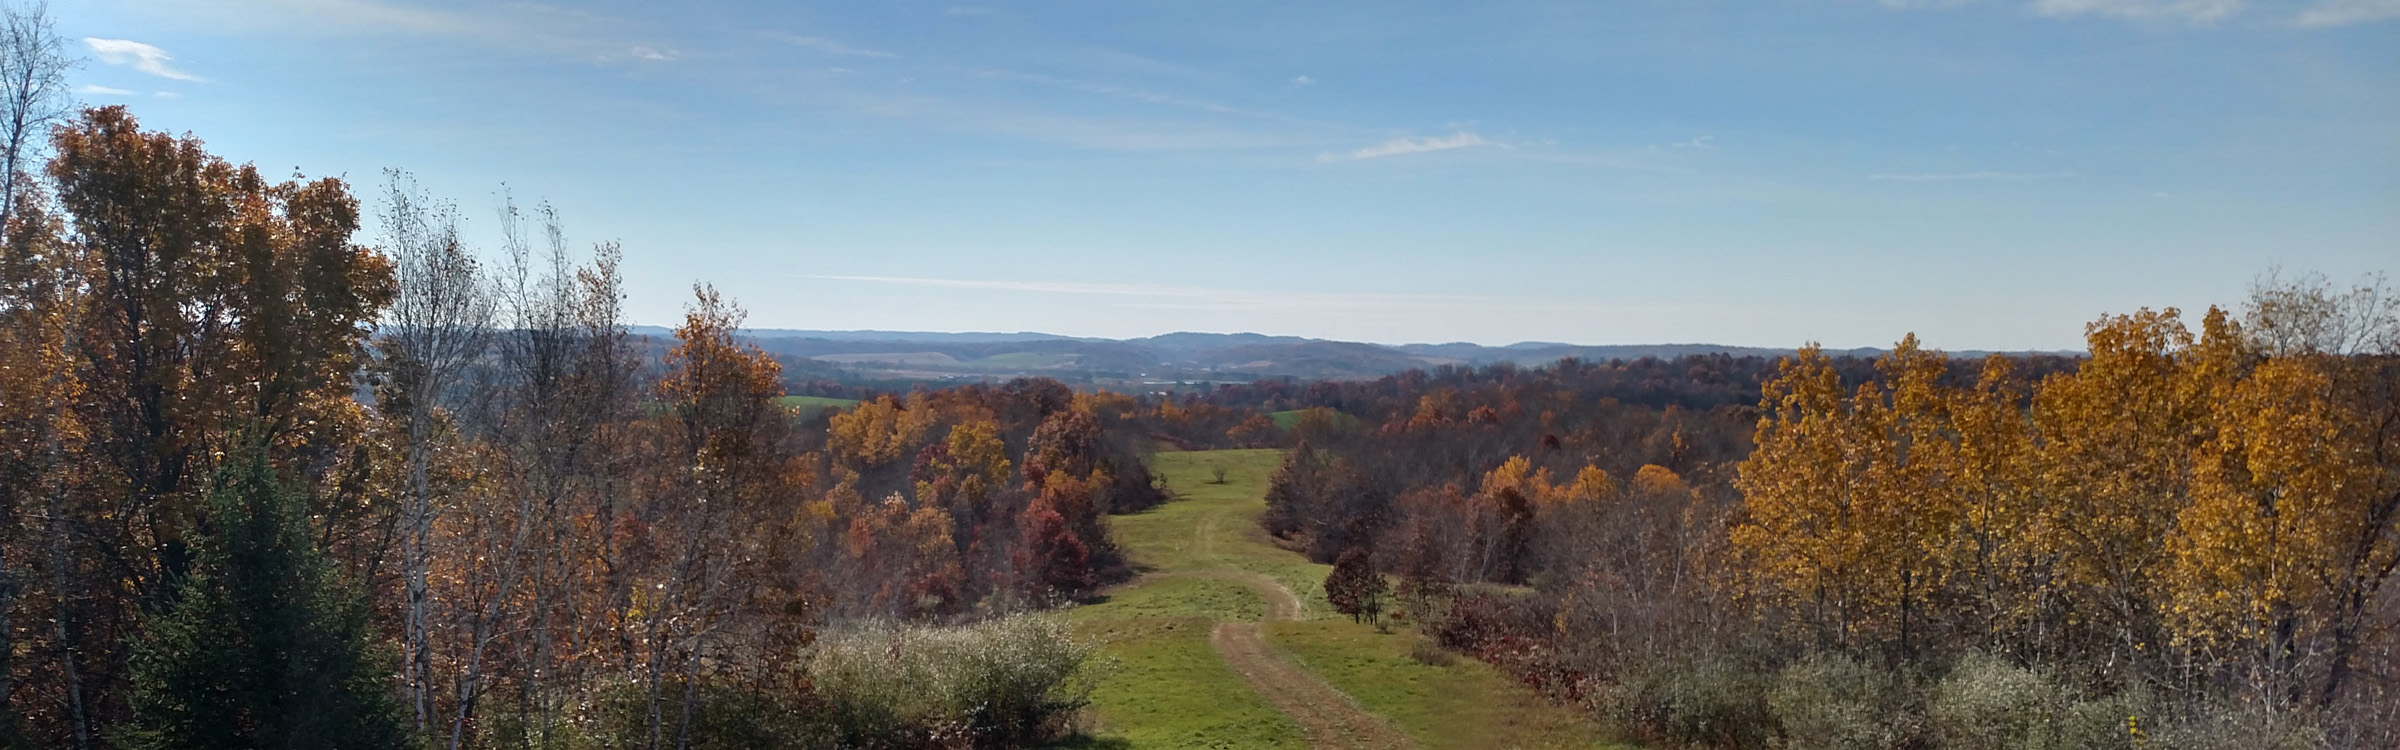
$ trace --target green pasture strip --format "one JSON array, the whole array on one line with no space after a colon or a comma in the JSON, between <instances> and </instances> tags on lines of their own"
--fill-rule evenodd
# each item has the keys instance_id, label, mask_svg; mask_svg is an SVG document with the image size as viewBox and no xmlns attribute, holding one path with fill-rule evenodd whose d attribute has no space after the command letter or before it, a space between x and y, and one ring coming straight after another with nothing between
<instances>
[{"instance_id":1,"label":"green pasture strip","mask_svg":"<svg viewBox=\"0 0 2400 750\"><path fill-rule=\"evenodd\" d=\"M1378 633L1372 626L1341 620L1270 623L1265 627L1269 642L1354 699L1365 709L1389 719L1429 749L1458 748L1599 748L1632 747L1599 741L1604 732L1572 710L1559 707L1486 664L1460 655L1448 666L1432 666L1411 658L1410 651L1418 636L1405 630L1391 634Z\"/></svg>"},{"instance_id":2,"label":"green pasture strip","mask_svg":"<svg viewBox=\"0 0 2400 750\"><path fill-rule=\"evenodd\" d=\"M1299 726L1254 691L1213 649L1208 638L1215 621L1202 617L1111 620L1085 619L1076 624L1077 635L1104 643L1104 652L1118 663L1115 671L1094 690L1091 707L1095 722L1088 746L1149 749L1216 748L1307 748L1305 737Z\"/></svg>"},{"instance_id":3,"label":"green pasture strip","mask_svg":"<svg viewBox=\"0 0 2400 750\"><path fill-rule=\"evenodd\" d=\"M1280 583L1303 601L1305 620L1334 616L1324 597L1322 582L1331 566L1310 563L1302 555L1275 547L1256 520L1265 510L1264 496L1270 477L1282 461L1283 451L1270 449L1158 453L1150 466L1174 491L1178 499L1146 513L1112 519L1112 526L1137 563L1161 570L1237 570L1263 575ZM1225 468L1225 484L1213 484L1215 468Z\"/></svg>"},{"instance_id":4,"label":"green pasture strip","mask_svg":"<svg viewBox=\"0 0 2400 750\"><path fill-rule=\"evenodd\" d=\"M1255 621L1264 619L1267 609L1256 592L1239 582L1206 577L1168 577L1148 581L1107 595L1104 600L1069 610L1065 615L1072 621L1144 619L1148 618L1203 617L1218 621Z\"/></svg>"}]
</instances>

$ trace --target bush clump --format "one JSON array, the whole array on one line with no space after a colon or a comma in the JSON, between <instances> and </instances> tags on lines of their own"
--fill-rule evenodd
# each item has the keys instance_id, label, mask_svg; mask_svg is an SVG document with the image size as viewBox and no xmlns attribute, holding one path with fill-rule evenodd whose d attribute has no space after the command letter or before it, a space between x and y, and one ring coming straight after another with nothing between
<instances>
[{"instance_id":1,"label":"bush clump","mask_svg":"<svg viewBox=\"0 0 2400 750\"><path fill-rule=\"evenodd\" d=\"M805 695L786 690L705 677L687 687L682 679L670 677L659 683L655 703L647 682L633 678L602 689L592 707L590 741L571 723L556 735L538 737L507 712L493 712L497 719L486 730L486 747L620 748L687 747L693 750L794 750L828 747L834 734L821 713L810 709ZM687 694L690 699L689 723L684 709Z\"/></svg>"},{"instance_id":2,"label":"bush clump","mask_svg":"<svg viewBox=\"0 0 2400 750\"><path fill-rule=\"evenodd\" d=\"M1963 657L1934 689L1929 713L1938 747L1959 750L2035 750L2070 747L2063 743L2061 720L2071 698L2064 689L2043 673L2017 666L2000 658L1977 652Z\"/></svg>"},{"instance_id":3,"label":"bush clump","mask_svg":"<svg viewBox=\"0 0 2400 750\"><path fill-rule=\"evenodd\" d=\"M1634 660L1619 672L1617 681L1594 695L1602 716L1636 733L1675 746L1747 748L1764 746L1775 725L1766 701L1767 685L1753 666L1714 650L1701 650L1688 655Z\"/></svg>"},{"instance_id":4,"label":"bush clump","mask_svg":"<svg viewBox=\"0 0 2400 750\"><path fill-rule=\"evenodd\" d=\"M839 734L839 745L857 747L1015 746L1058 736L1070 729L1073 715L1085 705L1099 675L1095 648L1072 640L1062 625L1048 619L1021 616L956 627L880 624L829 632L818 644L807 670L830 725Z\"/></svg>"},{"instance_id":5,"label":"bush clump","mask_svg":"<svg viewBox=\"0 0 2400 750\"><path fill-rule=\"evenodd\" d=\"M1908 746L1921 732L1920 714L1907 705L1908 691L1895 675L1839 654L1821 653L1804 658L1779 672L1766 700L1782 731L1776 746L1796 750L1862 750Z\"/></svg>"}]
</instances>

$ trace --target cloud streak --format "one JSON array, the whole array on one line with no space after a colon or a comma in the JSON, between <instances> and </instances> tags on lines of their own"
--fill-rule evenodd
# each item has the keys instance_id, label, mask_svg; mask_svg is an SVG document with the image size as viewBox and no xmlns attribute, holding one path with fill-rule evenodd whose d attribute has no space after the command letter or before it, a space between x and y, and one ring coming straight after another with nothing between
<instances>
[{"instance_id":1,"label":"cloud streak","mask_svg":"<svg viewBox=\"0 0 2400 750\"><path fill-rule=\"evenodd\" d=\"M2037 173L2014 173L1990 171L1978 171L1959 173L1899 174L1872 174L1866 178L1871 181L1916 182L1989 181L2019 181L2069 178L2075 175L2071 172Z\"/></svg>"},{"instance_id":2,"label":"cloud streak","mask_svg":"<svg viewBox=\"0 0 2400 750\"><path fill-rule=\"evenodd\" d=\"M2200 24L2215 23L2242 12L2247 4L2245 0L2035 0L2033 10L2040 15L2056 17L2095 15L2140 20L2177 20Z\"/></svg>"},{"instance_id":3,"label":"cloud streak","mask_svg":"<svg viewBox=\"0 0 2400 750\"><path fill-rule=\"evenodd\" d=\"M1490 145L1495 145L1472 132L1461 131L1450 136L1415 139L1405 137L1395 138L1376 145L1358 149L1350 153L1349 159L1361 160L1419 153L1424 153Z\"/></svg>"},{"instance_id":4,"label":"cloud streak","mask_svg":"<svg viewBox=\"0 0 2400 750\"><path fill-rule=\"evenodd\" d=\"M84 42L102 62L112 65L127 66L144 73L175 80L195 82L204 82L202 78L176 69L168 64L173 58L163 50L155 46L131 40L120 39L88 38Z\"/></svg>"},{"instance_id":5,"label":"cloud streak","mask_svg":"<svg viewBox=\"0 0 2400 750\"><path fill-rule=\"evenodd\" d=\"M851 46L838 41L823 37L798 35L785 33L770 33L768 37L797 46L835 55L890 59L900 57L895 53Z\"/></svg>"},{"instance_id":6,"label":"cloud streak","mask_svg":"<svg viewBox=\"0 0 2400 750\"><path fill-rule=\"evenodd\" d=\"M2400 0L2316 0L2294 14L2285 9L2305 4L2297 0L2261 4L2255 0L2023 0L2023 6L2037 15L2062 19L2088 16L2114 18L2133 21L2182 22L2197 25L2211 25L2256 11L2275 13L2294 26L2308 29L2400 20ZM1979 4L1984 0L1873 0L1879 4L1897 10L1951 8Z\"/></svg>"},{"instance_id":7,"label":"cloud streak","mask_svg":"<svg viewBox=\"0 0 2400 750\"><path fill-rule=\"evenodd\" d=\"M2328 0L2301 12L2294 20L2296 25L2307 28L2317 28L2400 19L2400 0Z\"/></svg>"}]
</instances>

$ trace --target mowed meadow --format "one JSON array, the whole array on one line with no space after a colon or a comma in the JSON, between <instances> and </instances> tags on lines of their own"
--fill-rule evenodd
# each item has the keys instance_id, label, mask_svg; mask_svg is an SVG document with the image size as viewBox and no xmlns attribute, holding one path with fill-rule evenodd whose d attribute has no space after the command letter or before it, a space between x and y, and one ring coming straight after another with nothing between
<instances>
[{"instance_id":1,"label":"mowed meadow","mask_svg":"<svg viewBox=\"0 0 2400 750\"><path fill-rule=\"evenodd\" d=\"M1484 663L1461 659L1421 660L1422 637L1409 630L1355 622L1327 605L1323 583L1330 566L1309 563L1300 554L1275 546L1257 523L1269 478L1283 456L1273 449L1155 453L1152 464L1175 498L1153 509L1113 519L1113 527L1134 565L1138 577L1066 612L1078 633L1105 643L1115 673L1092 694L1091 729L1098 742L1138 748L1297 747L1564 748L1609 747L1598 728L1572 711L1553 705ZM1212 639L1225 625L1263 623L1263 649L1213 648ZM1257 689L1253 682L1275 679L1299 684Z\"/></svg>"}]
</instances>

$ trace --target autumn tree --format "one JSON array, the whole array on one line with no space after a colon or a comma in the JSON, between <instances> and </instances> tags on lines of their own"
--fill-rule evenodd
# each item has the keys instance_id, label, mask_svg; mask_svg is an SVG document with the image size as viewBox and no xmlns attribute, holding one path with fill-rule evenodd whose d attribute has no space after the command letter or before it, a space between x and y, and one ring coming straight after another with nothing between
<instances>
[{"instance_id":1,"label":"autumn tree","mask_svg":"<svg viewBox=\"0 0 2400 750\"><path fill-rule=\"evenodd\" d=\"M17 629L21 598L39 571L49 570L49 610L64 609L67 569L61 563L69 553L65 514L86 432L71 406L81 398L82 380L77 376L74 331L82 292L78 278L80 256L58 238L62 228L40 200L18 202L0 234L0 695L16 695L19 652ZM62 654L54 659L40 659L66 668L59 687L64 689L66 723L81 731L90 727L81 703L81 675L69 666L73 661ZM11 701L0 712L0 742L16 743L24 738L18 703ZM64 645L53 626L52 649Z\"/></svg>"},{"instance_id":2,"label":"autumn tree","mask_svg":"<svg viewBox=\"0 0 2400 750\"><path fill-rule=\"evenodd\" d=\"M198 140L143 131L125 109L94 109L55 131L48 171L61 221L27 220L47 211L25 201L12 221L12 256L43 246L58 289L76 290L73 306L52 308L73 339L57 346L85 397L65 402L80 441L64 483L53 488L46 599L54 600L42 653L52 654L61 679L40 688L71 711L41 731L87 745L94 727L127 712L123 644L138 631L144 609L165 606L192 558L182 535L195 523L199 477L224 445L228 424L256 425L269 461L294 477L314 505L321 471L341 452L366 415L349 393L370 323L392 294L391 267L379 254L350 243L359 215L344 183L334 179L275 181L207 154Z\"/></svg>"},{"instance_id":3,"label":"autumn tree","mask_svg":"<svg viewBox=\"0 0 2400 750\"><path fill-rule=\"evenodd\" d=\"M44 3L25 6L12 4L0 10L0 217L14 216L19 203L20 179L24 178L48 129L70 113L66 74L76 63L66 54L66 40L57 33Z\"/></svg>"},{"instance_id":4,"label":"autumn tree","mask_svg":"<svg viewBox=\"0 0 2400 750\"><path fill-rule=\"evenodd\" d=\"M455 209L424 194L405 173L390 171L383 209L384 249L393 256L397 291L377 343L383 382L377 393L379 409L402 426L405 484L399 517L400 565L405 597L401 643L404 696L420 732L430 729L435 720L433 669L432 604L428 573L434 552L432 535L437 515L432 465L439 443L459 440L454 430L437 434L437 427L456 424L453 394L468 366L480 358L492 339L493 303L477 260L459 237Z\"/></svg>"},{"instance_id":5,"label":"autumn tree","mask_svg":"<svg viewBox=\"0 0 2400 750\"><path fill-rule=\"evenodd\" d=\"M1389 592L1389 585L1372 564L1370 551L1364 547L1353 547L1339 557L1324 583L1328 601L1337 612L1351 616L1354 622L1377 620L1382 612L1384 601Z\"/></svg>"},{"instance_id":6,"label":"autumn tree","mask_svg":"<svg viewBox=\"0 0 2400 750\"><path fill-rule=\"evenodd\" d=\"M734 632L734 616L761 596L778 609L789 594L777 595L776 534L789 512L790 489L806 484L805 468L788 451L792 415L781 406L780 370L772 358L735 338L745 313L708 286L700 285L665 362L666 371L654 394L663 409L655 441L665 460L655 466L664 472L651 480L642 517L652 558L632 583L639 614L628 627L639 636L653 745L671 728L680 736L690 729L698 687L710 658ZM683 686L675 717L666 714L665 688L670 671Z\"/></svg>"},{"instance_id":7,"label":"autumn tree","mask_svg":"<svg viewBox=\"0 0 2400 750\"><path fill-rule=\"evenodd\" d=\"M2393 428L2400 423L2400 378L2389 356L2400 346L2390 293L2374 283L2337 296L2320 279L2278 284L2271 278L2254 291L2245 315L2244 342L2270 355L2207 405L2215 433L2194 451L2190 506L2178 515L2164 574L2167 616L2179 637L2244 664L2252 681L2275 700L2331 706L2355 674L2353 662L2374 625L2374 606L2400 560L2400 441Z\"/></svg>"},{"instance_id":8,"label":"autumn tree","mask_svg":"<svg viewBox=\"0 0 2400 750\"><path fill-rule=\"evenodd\" d=\"M1037 599L1054 601L1079 595L1095 582L1091 564L1091 549L1075 532L1066 516L1045 502L1038 500L1019 517L1020 546L1016 557L1024 580L1037 587Z\"/></svg>"},{"instance_id":9,"label":"autumn tree","mask_svg":"<svg viewBox=\"0 0 2400 750\"><path fill-rule=\"evenodd\" d=\"M2158 604L2171 536L2178 515L2187 507L2195 452L2215 437L2209 404L2230 396L2243 360L2229 317L2212 309L2201 337L2192 336L2175 309L2104 318L2087 329L2090 358L2071 375L2055 375L2037 386L2030 412L2038 440L2039 489L2054 520L2038 526L2048 534L2035 542L2058 554L2056 582L2062 605L2080 612L2071 647L2083 658L2132 667L2136 674L2158 674L2167 639Z\"/></svg>"}]
</instances>

